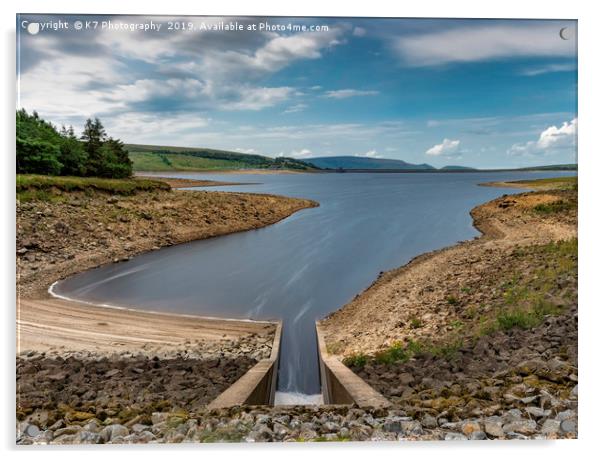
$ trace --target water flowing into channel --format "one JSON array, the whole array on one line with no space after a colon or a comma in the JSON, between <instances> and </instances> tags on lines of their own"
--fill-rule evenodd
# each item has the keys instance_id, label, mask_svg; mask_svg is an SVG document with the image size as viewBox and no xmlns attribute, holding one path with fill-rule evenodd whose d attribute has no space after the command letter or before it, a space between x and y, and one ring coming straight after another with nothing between
<instances>
[{"instance_id":1,"label":"water flowing into channel","mask_svg":"<svg viewBox=\"0 0 602 459\"><path fill-rule=\"evenodd\" d=\"M58 294L86 301L149 310L248 319L282 319L283 327L278 385L279 400L319 400L305 395L320 393L316 342L314 325L316 320L341 307L373 282L380 272L400 266L418 254L478 236L468 212L475 206L504 193L515 193L521 190L478 187L478 183L488 181L530 179L564 175L557 172L498 172L492 173L403 174L377 173L248 175L169 174L174 176L246 182L259 182L261 184L210 188L215 191L257 192L315 199L321 207L303 210L278 223L265 228L171 247L138 256L126 263L113 264L82 273L57 284L53 290Z\"/></svg>"}]
</instances>

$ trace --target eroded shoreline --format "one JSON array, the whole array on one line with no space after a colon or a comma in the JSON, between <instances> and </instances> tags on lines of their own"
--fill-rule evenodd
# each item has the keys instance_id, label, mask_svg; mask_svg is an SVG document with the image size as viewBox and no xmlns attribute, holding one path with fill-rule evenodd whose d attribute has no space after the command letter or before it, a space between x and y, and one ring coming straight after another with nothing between
<instances>
[{"instance_id":1,"label":"eroded shoreline","mask_svg":"<svg viewBox=\"0 0 602 459\"><path fill-rule=\"evenodd\" d=\"M536 191L501 197L476 207L471 213L475 226L483 233L479 238L419 256L406 265L383 274L374 283L351 302L321 322L329 352L336 354L357 374L424 427L447 429L458 438L572 438L576 437L577 401L577 212L576 183L560 187L519 185Z\"/></svg>"}]
</instances>

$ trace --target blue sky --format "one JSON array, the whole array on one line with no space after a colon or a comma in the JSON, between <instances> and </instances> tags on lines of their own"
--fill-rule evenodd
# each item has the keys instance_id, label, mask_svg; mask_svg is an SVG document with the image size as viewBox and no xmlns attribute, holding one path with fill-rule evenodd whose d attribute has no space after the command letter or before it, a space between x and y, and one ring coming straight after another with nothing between
<instances>
[{"instance_id":1,"label":"blue sky","mask_svg":"<svg viewBox=\"0 0 602 459\"><path fill-rule=\"evenodd\" d=\"M18 48L19 105L59 124L72 124L79 129L86 117L99 116L111 135L130 143L207 147L276 156L304 157L348 155L401 159L413 163L429 163L438 167L451 164L490 168L576 162L577 104L576 21L464 20L328 18L211 18L203 17L23 15L17 18ZM122 25L152 24L160 30L115 30ZM95 29L74 30L75 21L100 21ZM184 22L189 31L167 30L169 21ZM237 22L243 31L206 30ZM288 30L288 25L321 26L319 31ZM44 24L56 24L60 20L69 23L69 28L54 30ZM265 23L285 30L247 30ZM31 22L43 25L35 35L27 32ZM564 27L566 40L558 33Z\"/></svg>"}]
</instances>

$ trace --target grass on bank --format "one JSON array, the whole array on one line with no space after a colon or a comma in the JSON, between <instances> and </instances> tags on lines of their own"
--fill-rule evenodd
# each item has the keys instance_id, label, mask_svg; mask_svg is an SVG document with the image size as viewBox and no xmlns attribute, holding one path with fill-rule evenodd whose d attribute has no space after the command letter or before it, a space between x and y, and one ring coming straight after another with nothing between
<instances>
[{"instance_id":1,"label":"grass on bank","mask_svg":"<svg viewBox=\"0 0 602 459\"><path fill-rule=\"evenodd\" d=\"M550 203L544 204L539 204L534 206L533 210L537 213L544 215L556 214L569 211L577 207L577 204L578 203L564 200L559 200Z\"/></svg>"},{"instance_id":2,"label":"grass on bank","mask_svg":"<svg viewBox=\"0 0 602 459\"><path fill-rule=\"evenodd\" d=\"M210 170L239 169L249 168L248 164L238 161L198 157L182 154L164 154L145 152L139 152L131 151L129 156L133 163L134 170L145 171L187 171Z\"/></svg>"},{"instance_id":3,"label":"grass on bank","mask_svg":"<svg viewBox=\"0 0 602 459\"><path fill-rule=\"evenodd\" d=\"M578 184L578 176L569 176L567 177L559 177L539 179L527 180L521 180L512 182L512 183L523 184L536 189L541 188L561 190L577 190Z\"/></svg>"},{"instance_id":4,"label":"grass on bank","mask_svg":"<svg viewBox=\"0 0 602 459\"><path fill-rule=\"evenodd\" d=\"M427 354L439 357L453 358L461 348L475 342L479 337L501 331L516 329L527 330L538 326L549 316L560 314L577 301L576 281L578 241L574 239L550 243L545 245L516 249L515 255L520 258L546 260L540 267L529 272L518 270L512 272L500 282L496 304L488 307L481 305L467 305L461 319L450 322L451 330L447 335L437 339L418 341L397 342L385 349L373 355L358 353L346 357L342 362L349 367L361 367L371 362L386 364L404 362L417 355ZM460 300L456 300L452 304L459 304Z\"/></svg>"},{"instance_id":5,"label":"grass on bank","mask_svg":"<svg viewBox=\"0 0 602 459\"><path fill-rule=\"evenodd\" d=\"M147 191L170 190L171 188L168 184L157 180L135 178L123 179L110 179L91 177L54 176L36 175L17 175L16 182L16 188L17 198L22 202L36 200L51 201L59 196L61 192L71 192L78 191L90 193L95 192L101 192L120 195L133 195L139 192Z\"/></svg>"}]
</instances>

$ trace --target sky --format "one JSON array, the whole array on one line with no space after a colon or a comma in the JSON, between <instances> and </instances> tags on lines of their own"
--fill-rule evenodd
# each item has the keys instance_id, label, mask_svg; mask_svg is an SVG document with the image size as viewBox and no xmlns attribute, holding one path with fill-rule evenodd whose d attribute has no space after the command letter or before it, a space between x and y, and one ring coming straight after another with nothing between
<instances>
[{"instance_id":1,"label":"sky","mask_svg":"<svg viewBox=\"0 0 602 459\"><path fill-rule=\"evenodd\" d=\"M167 17L149 16L18 15L17 20L17 56L18 108L36 112L57 125L73 125L78 132L87 117L99 117L110 135L129 143L216 148L247 153L300 158L346 155L398 159L417 164L452 165L492 168L571 163L577 162L577 22L572 20L477 20L443 19Z\"/></svg>"}]
</instances>

